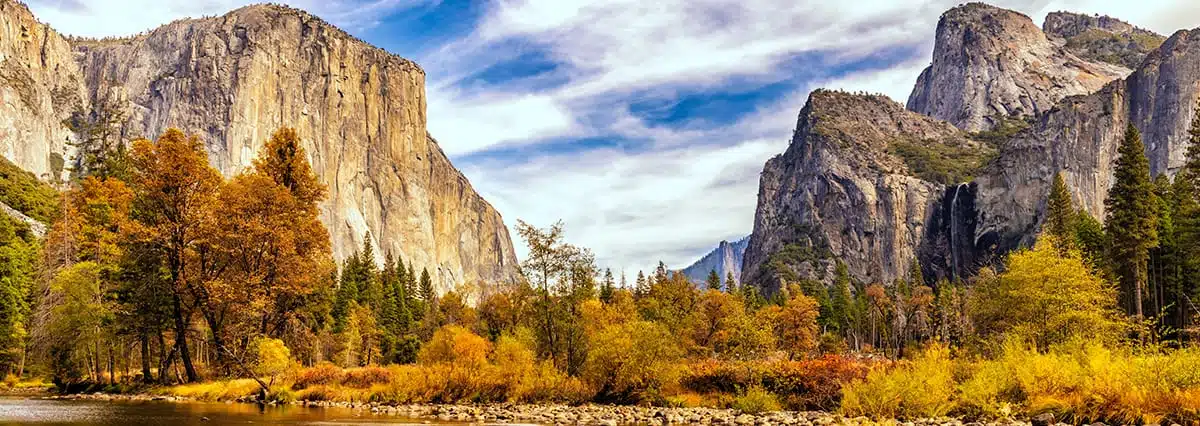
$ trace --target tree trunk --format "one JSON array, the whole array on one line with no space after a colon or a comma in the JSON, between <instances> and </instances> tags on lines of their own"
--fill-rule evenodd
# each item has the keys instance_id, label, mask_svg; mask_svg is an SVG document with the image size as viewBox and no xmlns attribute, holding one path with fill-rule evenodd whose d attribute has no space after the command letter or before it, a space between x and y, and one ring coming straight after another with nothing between
<instances>
[{"instance_id":1,"label":"tree trunk","mask_svg":"<svg viewBox=\"0 0 1200 426\"><path fill-rule=\"evenodd\" d=\"M143 377L143 382L150 383L153 381L153 377L151 369L151 359L149 339L145 332L141 332L139 336L141 366Z\"/></svg>"},{"instance_id":2,"label":"tree trunk","mask_svg":"<svg viewBox=\"0 0 1200 426\"><path fill-rule=\"evenodd\" d=\"M173 303L175 330L175 335L176 349L180 356L185 369L188 382L194 382L198 380L198 375L192 362L188 348L186 336L187 326L182 309L182 303L178 294L173 295Z\"/></svg>"}]
</instances>

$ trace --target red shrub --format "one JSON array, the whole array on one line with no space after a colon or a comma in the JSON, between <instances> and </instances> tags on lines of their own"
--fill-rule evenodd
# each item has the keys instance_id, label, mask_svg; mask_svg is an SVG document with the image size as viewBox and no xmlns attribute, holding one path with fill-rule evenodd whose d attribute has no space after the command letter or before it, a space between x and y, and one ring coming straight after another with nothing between
<instances>
[{"instance_id":1,"label":"red shrub","mask_svg":"<svg viewBox=\"0 0 1200 426\"><path fill-rule=\"evenodd\" d=\"M356 388L368 388L376 384L385 384L390 382L392 376L391 372L386 368L375 366L349 369L345 370L345 376L341 383L345 386Z\"/></svg>"},{"instance_id":2,"label":"red shrub","mask_svg":"<svg viewBox=\"0 0 1200 426\"><path fill-rule=\"evenodd\" d=\"M762 381L763 387L781 396L788 408L802 410L836 410L840 404L842 384L865 377L869 367L865 362L836 355L828 355L821 358L797 362L778 362L767 369Z\"/></svg>"},{"instance_id":3,"label":"red shrub","mask_svg":"<svg viewBox=\"0 0 1200 426\"><path fill-rule=\"evenodd\" d=\"M323 362L311 367L303 369L296 376L294 387L298 390L317 385L327 385L340 383L344 379L345 375L342 368L327 362Z\"/></svg>"}]
</instances>

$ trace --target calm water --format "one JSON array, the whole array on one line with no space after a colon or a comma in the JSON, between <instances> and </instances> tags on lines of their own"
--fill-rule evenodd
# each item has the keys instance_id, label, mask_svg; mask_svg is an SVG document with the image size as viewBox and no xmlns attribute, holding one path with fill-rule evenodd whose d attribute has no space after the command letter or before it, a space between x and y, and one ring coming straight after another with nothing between
<instances>
[{"instance_id":1,"label":"calm water","mask_svg":"<svg viewBox=\"0 0 1200 426\"><path fill-rule=\"evenodd\" d=\"M343 408L327 408L292 406L259 406L250 404L196 403L177 403L161 401L128 401L51 400L10 397L0 397L0 425L24 424L63 425L164 425L173 426L196 425L275 424L280 425L319 425L424 424L425 420L375 415Z\"/></svg>"}]
</instances>

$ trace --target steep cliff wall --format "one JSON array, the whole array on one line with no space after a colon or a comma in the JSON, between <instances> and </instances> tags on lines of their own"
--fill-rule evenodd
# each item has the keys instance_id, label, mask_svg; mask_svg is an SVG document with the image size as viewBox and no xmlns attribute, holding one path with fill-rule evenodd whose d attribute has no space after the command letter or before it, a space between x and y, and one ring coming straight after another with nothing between
<instances>
[{"instance_id":1,"label":"steep cliff wall","mask_svg":"<svg viewBox=\"0 0 1200 426\"><path fill-rule=\"evenodd\" d=\"M936 182L919 159L900 152L926 150L930 153L965 152L986 154L990 148L966 138L966 134L948 123L905 110L903 106L882 96L865 96L820 90L813 92L800 114L795 134L787 151L768 161L761 175L754 229L743 262L742 278L774 292L782 281L831 278L837 260L845 263L851 275L860 281L889 283L903 275L918 255L918 246L927 233L926 221L946 190L945 182ZM977 161L987 155L980 155L963 161Z\"/></svg>"},{"instance_id":2,"label":"steep cliff wall","mask_svg":"<svg viewBox=\"0 0 1200 426\"><path fill-rule=\"evenodd\" d=\"M963 129L971 131L987 130L995 127L1003 117L1028 117L1051 109L1057 101L1067 96L1092 93L1110 81L1126 76L1131 70L1119 65L1082 59L1060 44L1052 42L1028 17L1019 13L979 3L970 3L947 11L941 18L937 28L932 64L921 73L908 100L908 109L950 122Z\"/></svg>"},{"instance_id":3,"label":"steep cliff wall","mask_svg":"<svg viewBox=\"0 0 1200 426\"><path fill-rule=\"evenodd\" d=\"M1104 199L1113 181L1113 167L1119 144L1130 121L1141 131L1151 165L1152 174L1173 173L1182 165L1187 144L1187 131L1200 90L1200 30L1178 31L1146 58L1141 68L1124 80L1116 81L1093 94L1068 98L1037 120L1031 128L1017 135L1002 148L998 161L986 170L977 181L979 188L977 238L1005 241L1002 246L1030 243L1045 209L1045 201L1054 173L1062 171L1073 194L1073 201L1098 219L1104 218Z\"/></svg>"},{"instance_id":4,"label":"steep cliff wall","mask_svg":"<svg viewBox=\"0 0 1200 426\"><path fill-rule=\"evenodd\" d=\"M128 106L122 138L154 137L170 126L200 135L207 146L211 163L229 177L248 167L262 145L278 126L295 126L302 139L314 169L329 188L329 197L321 206L321 217L330 232L336 259L341 259L360 246L368 231L378 254L390 252L429 270L443 290L462 281L505 281L516 274L516 261L510 239L499 214L473 190L426 131L425 73L414 63L371 46L305 12L276 5L257 5L239 9L220 17L181 20L132 38L113 40L73 40L70 46L55 34L45 45L61 49L47 53L66 76L78 76L85 103L107 98ZM39 163L13 155L21 166L39 171ZM29 138L28 145L53 144L47 138Z\"/></svg>"},{"instance_id":5,"label":"steep cliff wall","mask_svg":"<svg viewBox=\"0 0 1200 426\"><path fill-rule=\"evenodd\" d=\"M67 143L71 134L61 123L84 104L85 93L79 71L74 62L71 47L60 35L47 25L40 23L24 5L10 0L0 0L0 154L43 179L61 178L64 167L64 158L70 156L73 150Z\"/></svg>"}]
</instances>

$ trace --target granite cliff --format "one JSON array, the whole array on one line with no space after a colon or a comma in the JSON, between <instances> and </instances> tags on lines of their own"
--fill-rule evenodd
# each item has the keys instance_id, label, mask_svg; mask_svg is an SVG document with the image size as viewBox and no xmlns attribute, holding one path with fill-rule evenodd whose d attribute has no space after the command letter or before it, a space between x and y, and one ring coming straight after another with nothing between
<instances>
[{"instance_id":1,"label":"granite cliff","mask_svg":"<svg viewBox=\"0 0 1200 426\"><path fill-rule=\"evenodd\" d=\"M902 276L917 258L918 247L927 233L950 235L946 232L928 230L928 220L947 191L947 184L969 176L986 161L993 149L986 143L970 139L967 133L945 122L906 110L902 105L882 96L853 94L820 90L813 92L801 113L790 145L786 152L768 161L761 175L754 229L744 259L742 277L772 292L782 283L805 279L830 280L837 262L844 263L851 275L864 282L890 282Z\"/></svg>"},{"instance_id":2,"label":"granite cliff","mask_svg":"<svg viewBox=\"0 0 1200 426\"><path fill-rule=\"evenodd\" d=\"M967 131L990 130L1007 118L1030 117L1049 110L1063 97L1094 92L1110 81L1126 76L1131 70L1123 66L1101 61L1091 61L1077 56L1063 44L1054 42L1026 16L1016 12L979 3L970 3L950 10L943 14L937 26L932 64L921 73L907 103L908 109L950 122Z\"/></svg>"},{"instance_id":3,"label":"granite cliff","mask_svg":"<svg viewBox=\"0 0 1200 426\"><path fill-rule=\"evenodd\" d=\"M441 289L468 281L503 281L515 276L517 263L507 230L501 217L453 166L426 129L425 74L417 64L367 44L303 11L275 5L251 5L218 17L180 20L130 38L97 40L65 38L37 21L24 6L11 0L0 1L0 92L5 96L0 104L0 144L6 156L27 170L48 178L62 173L56 155L70 163L69 133L60 123L70 112L108 101L122 106L125 119L120 138L155 137L170 126L199 135L207 145L211 164L229 177L248 167L262 144L280 125L297 128L315 171L330 190L321 206L321 218L330 231L335 258L342 259L361 246L368 232L378 254L389 252L431 272Z\"/></svg>"},{"instance_id":4,"label":"granite cliff","mask_svg":"<svg viewBox=\"0 0 1200 426\"><path fill-rule=\"evenodd\" d=\"M746 279L770 290L783 281L802 279L829 280L832 262L842 261L859 282L891 282L916 258L929 279L966 277L1016 247L1032 243L1040 227L1053 174L1063 172L1075 203L1097 218L1104 218L1103 201L1110 185L1118 144L1129 122L1142 131L1153 174L1174 173L1182 163L1186 133L1200 89L1200 30L1180 31L1160 43L1153 34L1111 18L1056 13L1047 18L1045 34L1023 15L981 4L970 4L947 11L939 23L932 65L920 75L908 103L908 115L896 113L885 98L815 91L802 111L789 150L767 163L762 174L754 229L742 269ZM954 173L929 173L938 164L896 148L896 138L925 141L924 148L959 146L959 153L978 160L974 166ZM1107 34L1102 43L1079 43L1079 36L1100 41L1099 33ZM836 108L830 101L836 97L853 108ZM831 129L822 130L821 122L836 123ZM943 153L924 157L955 159ZM1125 64L1136 64L1136 71L1123 70ZM945 142L964 139L972 143Z\"/></svg>"}]
</instances>

